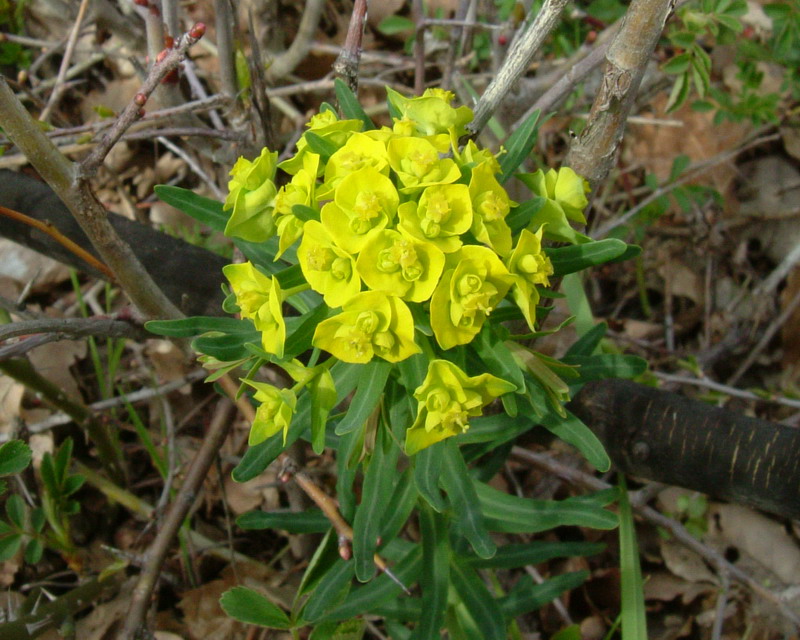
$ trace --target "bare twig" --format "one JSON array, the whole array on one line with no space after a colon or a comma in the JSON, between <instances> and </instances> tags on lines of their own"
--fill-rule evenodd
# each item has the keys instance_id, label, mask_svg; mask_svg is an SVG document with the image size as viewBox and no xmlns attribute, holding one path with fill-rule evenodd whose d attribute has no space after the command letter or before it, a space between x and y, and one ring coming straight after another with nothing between
<instances>
[{"instance_id":1,"label":"bare twig","mask_svg":"<svg viewBox=\"0 0 800 640\"><path fill-rule=\"evenodd\" d=\"M680 384L685 384L697 387L706 388L731 396L761 402L769 402L793 408L800 409L800 400L780 396L759 394L737 388L730 385L719 383L703 378L695 378L684 376L664 373L655 371L654 375L665 382Z\"/></svg>"},{"instance_id":2,"label":"bare twig","mask_svg":"<svg viewBox=\"0 0 800 640\"><path fill-rule=\"evenodd\" d=\"M413 0L412 5L412 12L416 23L414 47L415 70L414 79L414 94L420 96L423 92L425 81L425 44L424 40L425 20L424 10L422 0Z\"/></svg>"},{"instance_id":3,"label":"bare twig","mask_svg":"<svg viewBox=\"0 0 800 640\"><path fill-rule=\"evenodd\" d=\"M214 4L216 19L217 48L220 71L220 81L221 91L231 99L235 98L238 92L238 86L235 67L234 31L235 21L235 16L232 10L230 0L214 0Z\"/></svg>"},{"instance_id":4,"label":"bare twig","mask_svg":"<svg viewBox=\"0 0 800 640\"><path fill-rule=\"evenodd\" d=\"M743 584L756 594L780 608L784 616L795 625L800 625L800 617L786 606L780 596L767 589L740 569L728 561L723 556L694 537L678 522L665 516L645 504L632 501L632 506L640 516L649 522L668 531L684 546L694 551L716 568L719 573L723 573ZM597 491L608 489L613 486L584 472L561 464L549 456L515 446L510 454L517 459L544 469L572 484L585 487Z\"/></svg>"},{"instance_id":5,"label":"bare twig","mask_svg":"<svg viewBox=\"0 0 800 640\"><path fill-rule=\"evenodd\" d=\"M89 318L43 318L0 325L0 341L7 340L11 338L41 333L54 333L59 335L61 339L69 339L74 340L89 336L112 338L141 338L148 335L141 327L113 317L93 317Z\"/></svg>"},{"instance_id":6,"label":"bare twig","mask_svg":"<svg viewBox=\"0 0 800 640\"><path fill-rule=\"evenodd\" d=\"M474 138L482 130L513 85L523 74L548 35L556 25L567 0L545 0L544 4L536 18L512 47L497 75L481 97L475 109L475 116L473 120L467 127Z\"/></svg>"},{"instance_id":7,"label":"bare twig","mask_svg":"<svg viewBox=\"0 0 800 640\"><path fill-rule=\"evenodd\" d=\"M65 82L67 73L81 28L88 4L88 0L81 0L76 19L68 39L64 55L62 59L53 92L52 92L44 109L40 115L40 120L46 122L49 118L51 111L58 103L66 87Z\"/></svg>"},{"instance_id":8,"label":"bare twig","mask_svg":"<svg viewBox=\"0 0 800 640\"><path fill-rule=\"evenodd\" d=\"M172 541L193 503L210 467L229 431L233 406L229 400L223 398L219 404L200 448L192 461L180 490L173 501L170 508L154 541L148 550L146 564L131 595L129 612L122 633L119 637L125 640L134 640L145 622L145 615L158 580L159 572L168 552Z\"/></svg>"},{"instance_id":9,"label":"bare twig","mask_svg":"<svg viewBox=\"0 0 800 640\"><path fill-rule=\"evenodd\" d=\"M155 63L134 99L123 111L89 157L81 163L80 172L80 177L89 177L95 173L112 147L135 121L141 116L140 112L148 99L166 76L178 66L190 47L196 43L205 33L205 25L199 24L193 27L191 31L180 38L173 49L165 49L159 55L164 54L161 60Z\"/></svg>"},{"instance_id":10,"label":"bare twig","mask_svg":"<svg viewBox=\"0 0 800 640\"><path fill-rule=\"evenodd\" d=\"M586 179L594 190L605 179L615 159L618 146L623 134L626 121L632 107L646 68L671 10L671 0L633 0L606 55L607 62L603 80L593 105L588 122L578 137L572 141L565 163Z\"/></svg>"},{"instance_id":11,"label":"bare twig","mask_svg":"<svg viewBox=\"0 0 800 640\"><path fill-rule=\"evenodd\" d=\"M755 362L761 354L767 347L774 336L789 319L800 305L800 292L797 292L789 303L785 307L778 316L764 331L757 344L751 350L732 376L726 382L730 385L736 384Z\"/></svg>"},{"instance_id":12,"label":"bare twig","mask_svg":"<svg viewBox=\"0 0 800 640\"><path fill-rule=\"evenodd\" d=\"M225 195L215 182L190 155L181 148L163 136L159 136L157 140L176 155L185 161L192 171L206 183L212 191L217 199L221 200L225 200Z\"/></svg>"},{"instance_id":13,"label":"bare twig","mask_svg":"<svg viewBox=\"0 0 800 640\"><path fill-rule=\"evenodd\" d=\"M325 0L306 0L305 7L297 33L289 49L274 59L267 69L267 78L270 83L274 83L292 72L308 54L320 20L325 4Z\"/></svg>"},{"instance_id":14,"label":"bare twig","mask_svg":"<svg viewBox=\"0 0 800 640\"><path fill-rule=\"evenodd\" d=\"M356 0L348 27L345 43L332 67L335 75L346 83L353 93L357 93L358 83L358 73L361 57L362 42L364 27L367 15L367 0Z\"/></svg>"}]
</instances>

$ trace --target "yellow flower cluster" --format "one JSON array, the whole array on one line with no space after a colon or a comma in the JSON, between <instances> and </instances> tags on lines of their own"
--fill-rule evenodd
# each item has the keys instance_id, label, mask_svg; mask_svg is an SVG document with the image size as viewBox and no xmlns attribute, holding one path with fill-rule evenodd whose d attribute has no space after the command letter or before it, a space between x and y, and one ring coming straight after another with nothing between
<instances>
[{"instance_id":1,"label":"yellow flower cluster","mask_svg":"<svg viewBox=\"0 0 800 640\"><path fill-rule=\"evenodd\" d=\"M294 246L305 280L336 312L318 325L311 344L348 363L366 363L376 356L395 363L422 351L415 338L415 312L428 315L434 338L442 351L472 342L493 310L508 296L519 308L533 331L540 286L547 286L554 270L542 247L543 222L557 228L556 218L579 216L586 183L570 171L529 174L524 181L547 200L542 219L534 219L519 234L513 234L505 219L516 205L498 180L500 169L496 156L471 142L458 147L473 113L468 107L452 107L452 93L432 88L419 98L407 98L388 88L388 99L394 115L393 126L365 131L361 119L341 120L329 109L312 117L293 157L278 164L277 154L266 149L253 162L240 158L233 169L224 208L231 212L225 234L257 243L279 235L278 257ZM425 383L418 391L421 411L413 429L413 451L466 428L466 416L475 415L490 399L508 391L510 384L487 374L466 393L469 378L454 365L432 364ZM251 319L262 334L264 350L282 359L286 330L280 309L287 294L274 279L247 262L224 269L243 316ZM288 402L273 393L271 402L281 405L281 424L285 426ZM276 188L275 175L278 168L292 177L284 187ZM257 387L262 400L268 396L264 387ZM420 440L420 429L430 434Z\"/></svg>"}]
</instances>

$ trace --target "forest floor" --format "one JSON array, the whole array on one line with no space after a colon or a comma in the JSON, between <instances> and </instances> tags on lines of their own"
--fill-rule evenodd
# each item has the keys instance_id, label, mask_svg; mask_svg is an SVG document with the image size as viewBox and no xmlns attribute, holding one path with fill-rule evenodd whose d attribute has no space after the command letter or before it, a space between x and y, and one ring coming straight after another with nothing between
<instances>
[{"instance_id":1,"label":"forest floor","mask_svg":"<svg viewBox=\"0 0 800 640\"><path fill-rule=\"evenodd\" d=\"M640 259L595 269L583 283L594 317L609 323L609 338L620 350L647 358L651 383L740 412L800 427L800 136L788 123L797 106L785 91L779 101L776 122L713 124L713 114L682 107L666 114L669 85L656 63L644 83L612 175L594 197L586 233L594 238L619 237L644 247ZM11 615L30 594L62 595L77 583L78 576L127 561L132 568L142 564L169 497L147 443L166 452L170 481L178 485L205 432L220 410L216 390L202 382L197 363L188 361L177 345L155 338L50 341L26 354L36 372L81 404L93 408L97 402L112 407L98 412L99 418L118 432L129 468L127 488L111 485L88 472L95 467L96 450L71 420L11 376L0 377L0 438L24 437L34 451L34 468L69 435L74 436L74 458L89 479L76 495L80 514L71 519L73 541L80 552L66 561L65 554L47 548L38 564L27 564L20 554L0 565L0 608ZM799 637L778 604L792 604L799 616L800 536L798 524L677 488L632 481L639 499L681 523L705 546L750 575L772 598L714 571L706 558L645 518L636 519L651 640ZM271 467L251 482L235 483L228 473L241 457L250 424L240 415L195 500L181 546L173 545L164 565L156 604L158 639L230 640L281 637L229 619L218 605L219 596L234 584L268 584L276 592L288 592L309 560L313 535L240 530L234 520L245 512L287 507L290 498ZM120 112L138 91L144 61L144 23L128 3L126 22L115 24L95 6L84 21L68 68L73 72L56 82L79 3L28 0L20 36L0 42L4 72L39 114L47 108L52 131L100 123ZM212 198L224 198L236 146L213 139L171 135L168 129L118 142L93 182L99 201L113 211L229 256L227 240L157 199L153 187L162 183L186 187ZM0 295L12 319L119 314L129 303L108 283L70 270L64 265L0 238ZM551 561L528 569L533 577L589 569L590 579L574 591L521 621L522 638L552 638L561 628L578 625L585 640L609 636L621 606L617 533L581 529L552 531L549 536L607 543L606 551L588 558ZM353 4L345 0L327 0L308 52L271 90L272 125L278 150L291 147L307 120L332 93L331 66L343 43ZM360 97L375 122L388 123L383 85L413 92L415 60L408 46L409 3L387 0L370 9L360 70ZM546 79L563 74L571 55L590 50L607 25L592 20L588 34L580 16L569 19L582 40L569 47L553 45L536 62L481 138L493 150L546 87ZM570 143L570 131L583 121L595 94L598 75L591 76L542 126L530 166L558 167ZM481 93L499 65L514 25L476 35L470 55L456 62L465 81L457 89L460 102L470 102L468 87ZM127 610L136 571L76 617L74 637L82 640L114 639ZM538 498L566 497L585 491L517 456L493 482L502 489ZM296 37L302 3L255 3L252 19L266 55L282 50ZM194 75L209 95L219 90L212 0L199 0L184 7L184 24L208 24L207 37L192 48ZM536 437L523 439L518 446L545 453L565 468L592 473L585 461L569 446ZM434 85L449 46L448 26L437 26L426 32L428 79ZM714 62L714 83L735 94L734 45L707 46ZM53 138L71 157L78 157L93 145L91 131ZM569 329L539 343L545 353L561 356L576 336ZM36 175L14 147L0 157L0 167ZM330 486L336 465L323 454L312 469L323 486ZM458 1L429 0L427 10L449 18ZM779 93L782 70L764 67L769 91ZM40 491L33 473L23 476L24 491L35 500ZM570 313L561 300L549 320L555 326ZM238 23L248 25L250 3L240 3ZM204 126L220 114L197 113ZM53 84L64 90L49 104ZM219 154L203 153L211 139ZM764 25L754 19L750 38ZM177 89L189 94L185 75ZM39 637L62 638L55 629ZM376 625L366 635L381 637Z\"/></svg>"}]
</instances>

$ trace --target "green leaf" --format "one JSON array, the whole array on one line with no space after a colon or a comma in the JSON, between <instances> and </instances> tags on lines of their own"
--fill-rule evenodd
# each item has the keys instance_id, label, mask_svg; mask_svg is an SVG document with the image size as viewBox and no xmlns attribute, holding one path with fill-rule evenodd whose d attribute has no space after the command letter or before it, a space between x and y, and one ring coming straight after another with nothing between
<instances>
[{"instance_id":1,"label":"green leaf","mask_svg":"<svg viewBox=\"0 0 800 640\"><path fill-rule=\"evenodd\" d=\"M528 226L535 214L539 212L548 200L542 196L534 196L529 200L525 201L511 211L506 217L505 221L511 229L513 234Z\"/></svg>"},{"instance_id":2,"label":"green leaf","mask_svg":"<svg viewBox=\"0 0 800 640\"><path fill-rule=\"evenodd\" d=\"M164 185L156 185L153 190L162 201L178 209L214 230L223 232L230 216L224 210L221 202L202 196L190 190L174 186Z\"/></svg>"},{"instance_id":3,"label":"green leaf","mask_svg":"<svg viewBox=\"0 0 800 640\"><path fill-rule=\"evenodd\" d=\"M346 83L339 78L334 79L334 88L341 112L345 118L352 119L360 119L364 124L364 130L371 130L376 128L375 125L366 113L358 100Z\"/></svg>"},{"instance_id":4,"label":"green leaf","mask_svg":"<svg viewBox=\"0 0 800 640\"><path fill-rule=\"evenodd\" d=\"M0 446L0 477L12 475L22 472L29 465L32 455L31 450L22 440L10 440Z\"/></svg>"},{"instance_id":5,"label":"green leaf","mask_svg":"<svg viewBox=\"0 0 800 640\"><path fill-rule=\"evenodd\" d=\"M14 494L7 499L5 507L6 513L10 522L18 529L21 530L25 528L25 503L21 496Z\"/></svg>"},{"instance_id":6,"label":"green leaf","mask_svg":"<svg viewBox=\"0 0 800 640\"><path fill-rule=\"evenodd\" d=\"M25 562L29 564L36 564L41 560L44 550L42 542L37 538L33 538L28 541L25 551Z\"/></svg>"},{"instance_id":7,"label":"green leaf","mask_svg":"<svg viewBox=\"0 0 800 640\"><path fill-rule=\"evenodd\" d=\"M627 493L624 477L620 473L619 520L620 567L621 587L621 606L622 636L623 640L647 640L647 628L644 603L643 585L636 534L632 512Z\"/></svg>"},{"instance_id":8,"label":"green leaf","mask_svg":"<svg viewBox=\"0 0 800 640\"><path fill-rule=\"evenodd\" d=\"M331 527L331 523L323 513L316 508L301 512L277 511L266 512L262 511L254 511L245 513L239 516L236 521L237 526L244 530L278 529L297 534L302 533L323 533Z\"/></svg>"},{"instance_id":9,"label":"green leaf","mask_svg":"<svg viewBox=\"0 0 800 640\"><path fill-rule=\"evenodd\" d=\"M688 69L692 61L692 56L688 53L684 53L674 57L665 64L663 65L662 70L665 73L675 75L685 73Z\"/></svg>"},{"instance_id":10,"label":"green leaf","mask_svg":"<svg viewBox=\"0 0 800 640\"><path fill-rule=\"evenodd\" d=\"M414 481L420 494L431 507L438 512L441 512L448 506L439 489L439 480L441 472L445 442L441 441L422 450L413 456L414 472ZM467 433L473 430L471 428Z\"/></svg>"},{"instance_id":11,"label":"green leaf","mask_svg":"<svg viewBox=\"0 0 800 640\"><path fill-rule=\"evenodd\" d=\"M420 502L419 519L423 551L423 563L425 570L420 577L420 584L424 605L416 630L416 638L420 640L437 640L441 638L440 630L443 625L447 602L449 582L450 551L448 531L448 519L437 513L425 502Z\"/></svg>"},{"instance_id":12,"label":"green leaf","mask_svg":"<svg viewBox=\"0 0 800 640\"><path fill-rule=\"evenodd\" d=\"M346 415L334 430L337 435L342 435L361 428L377 406L385 387L392 365L387 361L377 358L362 366L361 382L354 396Z\"/></svg>"},{"instance_id":13,"label":"green leaf","mask_svg":"<svg viewBox=\"0 0 800 640\"><path fill-rule=\"evenodd\" d=\"M668 113L675 110L681 106L688 96L689 88L688 76L685 74L677 76L669 97L665 110Z\"/></svg>"},{"instance_id":14,"label":"green leaf","mask_svg":"<svg viewBox=\"0 0 800 640\"><path fill-rule=\"evenodd\" d=\"M609 238L603 240L565 247L546 249L547 254L553 265L555 278L561 276L579 271L598 265L606 263L622 255L626 250L627 244L619 239Z\"/></svg>"},{"instance_id":15,"label":"green leaf","mask_svg":"<svg viewBox=\"0 0 800 640\"><path fill-rule=\"evenodd\" d=\"M382 33L389 36L398 34L413 33L415 29L415 23L408 17L398 15L390 15L381 20L376 29Z\"/></svg>"},{"instance_id":16,"label":"green leaf","mask_svg":"<svg viewBox=\"0 0 800 640\"><path fill-rule=\"evenodd\" d=\"M478 556L484 558L492 557L498 548L488 533L476 491L460 450L452 440L445 440L444 444L441 482L450 500L460 530L470 543Z\"/></svg>"},{"instance_id":17,"label":"green leaf","mask_svg":"<svg viewBox=\"0 0 800 640\"><path fill-rule=\"evenodd\" d=\"M393 598L398 597L402 590L400 586L383 573L370 583L352 590L342 604L326 615L324 619L337 620L348 619L364 613ZM423 569L421 548L415 545L412 549L405 554L391 569L396 578L404 585L409 586L415 581Z\"/></svg>"},{"instance_id":18,"label":"green leaf","mask_svg":"<svg viewBox=\"0 0 800 640\"><path fill-rule=\"evenodd\" d=\"M384 544L394 539L404 527L417 501L419 493L415 484L411 478L411 469L407 468L397 479L393 493L386 508L386 512L380 533Z\"/></svg>"},{"instance_id":19,"label":"green leaf","mask_svg":"<svg viewBox=\"0 0 800 640\"><path fill-rule=\"evenodd\" d=\"M82 487L86 480L85 476L74 474L76 475L71 475L64 481L62 496L69 496L75 493Z\"/></svg>"},{"instance_id":20,"label":"green leaf","mask_svg":"<svg viewBox=\"0 0 800 640\"><path fill-rule=\"evenodd\" d=\"M566 356L591 356L599 346L602 339L607 332L608 326L606 322L600 322L591 329L582 335L567 351Z\"/></svg>"},{"instance_id":21,"label":"green leaf","mask_svg":"<svg viewBox=\"0 0 800 640\"><path fill-rule=\"evenodd\" d=\"M582 383L595 380L610 378L633 378L642 374L646 371L648 366L647 361L637 356L613 354L599 354L586 356L566 356L562 358L562 362L567 365L577 366L579 377L578 382Z\"/></svg>"},{"instance_id":22,"label":"green leaf","mask_svg":"<svg viewBox=\"0 0 800 640\"><path fill-rule=\"evenodd\" d=\"M270 628L285 629L291 628L291 622L286 614L263 595L252 589L240 586L228 590L220 597L220 605L229 616L241 622Z\"/></svg>"},{"instance_id":23,"label":"green leaf","mask_svg":"<svg viewBox=\"0 0 800 640\"><path fill-rule=\"evenodd\" d=\"M4 562L10 559L18 552L23 540L23 534L15 534L1 538L0 539L0 562Z\"/></svg>"},{"instance_id":24,"label":"green leaf","mask_svg":"<svg viewBox=\"0 0 800 640\"><path fill-rule=\"evenodd\" d=\"M577 498L570 498L560 501L536 500L516 497L497 490L483 483L475 481L475 486L478 499L486 521L487 528L491 531L510 533L534 533L551 529L560 526L581 526L599 529L613 529L617 524L617 517L597 503Z\"/></svg>"},{"instance_id":25,"label":"green leaf","mask_svg":"<svg viewBox=\"0 0 800 640\"><path fill-rule=\"evenodd\" d=\"M516 437L536 426L530 419L524 416L518 416L514 418L503 413L499 413L488 416L484 416L470 420L470 427L468 431L455 437L456 442L461 445L484 443L488 442L493 447Z\"/></svg>"},{"instance_id":26,"label":"green leaf","mask_svg":"<svg viewBox=\"0 0 800 640\"><path fill-rule=\"evenodd\" d=\"M507 595L498 599L498 603L507 620L538 609L552 601L564 592L577 588L589 577L589 571L579 571L565 574L554 577L541 584L535 584L529 575L524 575Z\"/></svg>"},{"instance_id":27,"label":"green leaf","mask_svg":"<svg viewBox=\"0 0 800 640\"><path fill-rule=\"evenodd\" d=\"M248 344L261 345L261 334L251 325L251 330L232 333L209 332L197 337L191 341L191 346L194 350L210 356L224 362L247 359L252 354L247 348Z\"/></svg>"},{"instance_id":28,"label":"green leaf","mask_svg":"<svg viewBox=\"0 0 800 640\"><path fill-rule=\"evenodd\" d=\"M320 215L318 210L309 206L302 204L295 204L292 208L292 214L299 219L304 222L311 220L319 220Z\"/></svg>"},{"instance_id":29,"label":"green leaf","mask_svg":"<svg viewBox=\"0 0 800 640\"><path fill-rule=\"evenodd\" d=\"M539 132L538 122L541 112L537 108L527 119L524 123L509 136L504 145L507 151L500 159L500 183L505 183L525 160L536 142L536 138Z\"/></svg>"},{"instance_id":30,"label":"green leaf","mask_svg":"<svg viewBox=\"0 0 800 640\"><path fill-rule=\"evenodd\" d=\"M554 542L537 540L528 543L508 544L499 547L497 553L492 558L484 559L472 556L459 558L459 562L463 562L476 568L509 569L541 563L556 558L564 558L591 555L599 553L605 549L605 545L601 543L577 542Z\"/></svg>"},{"instance_id":31,"label":"green leaf","mask_svg":"<svg viewBox=\"0 0 800 640\"><path fill-rule=\"evenodd\" d=\"M246 319L238 319L230 317L212 317L197 316L174 320L157 320L145 322L145 328L152 333L163 336L184 338L197 336L207 332L219 332L229 334L240 334L245 333L258 335L251 321Z\"/></svg>"},{"instance_id":32,"label":"green leaf","mask_svg":"<svg viewBox=\"0 0 800 640\"><path fill-rule=\"evenodd\" d=\"M359 581L366 582L374 578L376 567L373 559L377 548L377 541L385 508L393 492L393 475L390 471L395 468L399 452L398 447L387 432L387 428L379 424L373 454L365 473L362 488L362 497L353 521L353 558L356 576Z\"/></svg>"},{"instance_id":33,"label":"green leaf","mask_svg":"<svg viewBox=\"0 0 800 640\"><path fill-rule=\"evenodd\" d=\"M303 619L315 622L323 617L327 611L335 607L343 601L349 591L350 582L354 574L354 567L352 562L348 562L338 559L327 573L320 579L316 588L309 598L302 612Z\"/></svg>"},{"instance_id":34,"label":"green leaf","mask_svg":"<svg viewBox=\"0 0 800 640\"><path fill-rule=\"evenodd\" d=\"M311 396L311 413L310 420L312 448L317 455L321 455L325 447L325 433L327 421L331 410L338 402L336 390L333 378L329 370L325 367L312 381L308 389Z\"/></svg>"},{"instance_id":35,"label":"green leaf","mask_svg":"<svg viewBox=\"0 0 800 640\"><path fill-rule=\"evenodd\" d=\"M315 153L320 155L323 162L327 162L331 155L337 151L339 147L331 141L322 137L310 130L303 135L310 149Z\"/></svg>"},{"instance_id":36,"label":"green leaf","mask_svg":"<svg viewBox=\"0 0 800 640\"><path fill-rule=\"evenodd\" d=\"M453 561L451 565L451 579L453 586L465 605L468 614L474 621L480 631L482 640L506 640L505 622L501 611L496 600L492 597L481 579L473 569Z\"/></svg>"},{"instance_id":37,"label":"green leaf","mask_svg":"<svg viewBox=\"0 0 800 640\"><path fill-rule=\"evenodd\" d=\"M481 369L516 385L516 393L525 393L525 381L522 369L517 363L509 349L498 336L491 324L487 323L479 333L476 340L472 341L471 345L484 364Z\"/></svg>"},{"instance_id":38,"label":"green leaf","mask_svg":"<svg viewBox=\"0 0 800 640\"><path fill-rule=\"evenodd\" d=\"M314 333L318 324L327 317L329 308L324 304L319 304L315 308L299 317L286 318L286 325L287 335L284 347L284 360L290 360L297 357L310 349Z\"/></svg>"},{"instance_id":39,"label":"green leaf","mask_svg":"<svg viewBox=\"0 0 800 640\"><path fill-rule=\"evenodd\" d=\"M559 438L577 448L594 468L601 472L607 472L611 466L611 462L601 442L589 428L578 418L573 414L567 411L567 417L563 418L553 413L549 413L541 418L542 425Z\"/></svg>"}]
</instances>

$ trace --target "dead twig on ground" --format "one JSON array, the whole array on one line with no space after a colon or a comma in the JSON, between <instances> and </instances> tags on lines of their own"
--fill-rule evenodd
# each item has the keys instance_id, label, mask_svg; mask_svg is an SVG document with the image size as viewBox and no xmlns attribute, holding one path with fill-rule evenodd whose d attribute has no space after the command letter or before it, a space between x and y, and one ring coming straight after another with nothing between
<instances>
[{"instance_id":1,"label":"dead twig on ground","mask_svg":"<svg viewBox=\"0 0 800 640\"><path fill-rule=\"evenodd\" d=\"M134 640L143 624L153 591L157 583L161 567L169 550L172 541L193 503L211 465L227 435L230 427L233 405L228 399L221 399L201 446L189 467L181 488L172 503L155 539L146 554L147 560L131 596L130 607L120 638L124 640Z\"/></svg>"}]
</instances>

